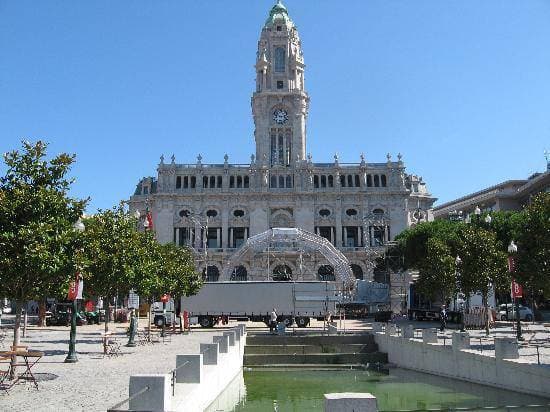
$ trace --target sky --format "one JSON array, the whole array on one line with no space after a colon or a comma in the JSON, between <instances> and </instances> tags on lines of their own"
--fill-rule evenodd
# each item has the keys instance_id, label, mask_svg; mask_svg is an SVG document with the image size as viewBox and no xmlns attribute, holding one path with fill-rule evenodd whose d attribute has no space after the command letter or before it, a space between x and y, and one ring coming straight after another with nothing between
<instances>
[{"instance_id":1,"label":"sky","mask_svg":"<svg viewBox=\"0 0 550 412\"><path fill-rule=\"evenodd\" d=\"M49 154L75 153L73 197L91 197L88 212L112 207L123 199L128 199L141 177L155 175L161 153L181 163L194 163L199 152L205 163L222 163L226 152L231 163L247 163L255 150L250 98L255 86L254 63L259 34L274 0L173 0L61 1L0 0L0 153L19 148L21 139L49 141ZM522 179L547 168L543 150L550 149L550 0L330 0L286 0L285 4L300 33L306 66L305 81L311 99L307 128L307 148L315 162L331 162L337 152L341 162L359 162L362 152L368 162L385 162L386 153L402 153L407 172L421 176L439 204L509 179Z\"/></svg>"}]
</instances>

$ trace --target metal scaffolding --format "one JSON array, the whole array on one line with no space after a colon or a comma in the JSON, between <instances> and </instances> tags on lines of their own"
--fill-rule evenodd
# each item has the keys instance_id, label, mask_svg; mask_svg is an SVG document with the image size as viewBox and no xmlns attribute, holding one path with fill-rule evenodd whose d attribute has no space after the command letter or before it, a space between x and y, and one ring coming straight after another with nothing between
<instances>
[{"instance_id":1,"label":"metal scaffolding","mask_svg":"<svg viewBox=\"0 0 550 412\"><path fill-rule=\"evenodd\" d=\"M262 253L267 249L269 257L269 251L278 249L285 250L298 250L310 249L314 252L320 252L334 268L336 280L342 282L346 285L352 285L354 282L354 277L347 258L326 239L313 233L297 228L273 228L257 235L250 237L242 247L235 253L231 257L225 264L221 280L230 280L231 274L233 270L245 256L249 252L255 254Z\"/></svg>"}]
</instances>

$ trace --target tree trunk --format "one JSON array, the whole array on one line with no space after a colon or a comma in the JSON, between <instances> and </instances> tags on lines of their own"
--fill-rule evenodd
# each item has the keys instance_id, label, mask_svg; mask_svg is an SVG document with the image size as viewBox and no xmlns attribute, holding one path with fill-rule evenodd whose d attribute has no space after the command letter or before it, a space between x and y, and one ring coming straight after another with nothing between
<instances>
[{"instance_id":1,"label":"tree trunk","mask_svg":"<svg viewBox=\"0 0 550 412\"><path fill-rule=\"evenodd\" d=\"M149 303L148 312L148 324L147 328L148 334L148 341L151 342L151 315L152 305L153 304ZM149 302L153 301L152 300L150 297Z\"/></svg>"},{"instance_id":2,"label":"tree trunk","mask_svg":"<svg viewBox=\"0 0 550 412\"><path fill-rule=\"evenodd\" d=\"M21 318L23 302L22 300L16 300L16 315L14 327L13 342L13 346L18 347L20 344L20 340ZM14 355L11 360L10 379L14 379L16 374L15 366L17 362L17 357Z\"/></svg>"},{"instance_id":3,"label":"tree trunk","mask_svg":"<svg viewBox=\"0 0 550 412\"><path fill-rule=\"evenodd\" d=\"M40 300L39 305L38 323L38 327L45 327L46 325L46 299L44 298Z\"/></svg>"},{"instance_id":4,"label":"tree trunk","mask_svg":"<svg viewBox=\"0 0 550 412\"><path fill-rule=\"evenodd\" d=\"M109 305L110 299L107 295L106 297L104 297L104 305L105 315L104 324L104 328L105 336L108 332L108 326L110 315ZM108 340L106 336L103 340L103 346L104 354L107 354L107 348Z\"/></svg>"},{"instance_id":5,"label":"tree trunk","mask_svg":"<svg viewBox=\"0 0 550 412\"><path fill-rule=\"evenodd\" d=\"M489 310L488 297L488 293L484 293L483 296L484 305L485 309L485 328L486 336L488 336L490 335L489 322Z\"/></svg>"}]
</instances>

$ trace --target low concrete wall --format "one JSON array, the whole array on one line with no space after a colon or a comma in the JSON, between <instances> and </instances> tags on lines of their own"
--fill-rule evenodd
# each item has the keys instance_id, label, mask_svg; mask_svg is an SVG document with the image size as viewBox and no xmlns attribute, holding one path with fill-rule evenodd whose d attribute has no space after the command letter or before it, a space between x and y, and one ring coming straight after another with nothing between
<instances>
[{"instance_id":1,"label":"low concrete wall","mask_svg":"<svg viewBox=\"0 0 550 412\"><path fill-rule=\"evenodd\" d=\"M176 373L175 378L176 382L173 388L171 384L171 374L157 375L141 375L131 376L129 388L130 397L146 387L150 389L129 401L129 409L137 411L184 411L188 412L203 411L217 398L242 370L244 351L246 340L246 329L244 325L238 325L238 327L228 330L220 331L221 335L212 336L212 343L200 345L200 349L195 353L183 353L176 356L175 363Z\"/></svg>"},{"instance_id":2,"label":"low concrete wall","mask_svg":"<svg viewBox=\"0 0 550 412\"><path fill-rule=\"evenodd\" d=\"M329 394L324 394L325 402L324 412L378 412L377 401L376 397L369 393L331 393Z\"/></svg>"},{"instance_id":3,"label":"low concrete wall","mask_svg":"<svg viewBox=\"0 0 550 412\"><path fill-rule=\"evenodd\" d=\"M452 340L453 344L445 346L441 343L434 342L434 332L426 329L422 340L412 339L379 332L373 334L381 352L387 352L389 362L399 367L470 382L474 382L486 385L544 397L550 397L550 368L526 362L518 359L517 345L514 339L506 338L495 338L495 356L469 349L469 337L467 333L457 332Z\"/></svg>"}]
</instances>

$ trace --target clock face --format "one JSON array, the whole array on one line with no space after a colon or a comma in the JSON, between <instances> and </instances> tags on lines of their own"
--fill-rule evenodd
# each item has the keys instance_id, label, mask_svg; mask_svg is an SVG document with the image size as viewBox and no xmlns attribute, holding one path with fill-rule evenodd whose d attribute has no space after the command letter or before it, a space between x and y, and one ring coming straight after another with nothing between
<instances>
[{"instance_id":1,"label":"clock face","mask_svg":"<svg viewBox=\"0 0 550 412\"><path fill-rule=\"evenodd\" d=\"M277 109L273 114L273 120L278 124L282 124L286 123L288 119L288 115L287 112L281 109Z\"/></svg>"}]
</instances>

